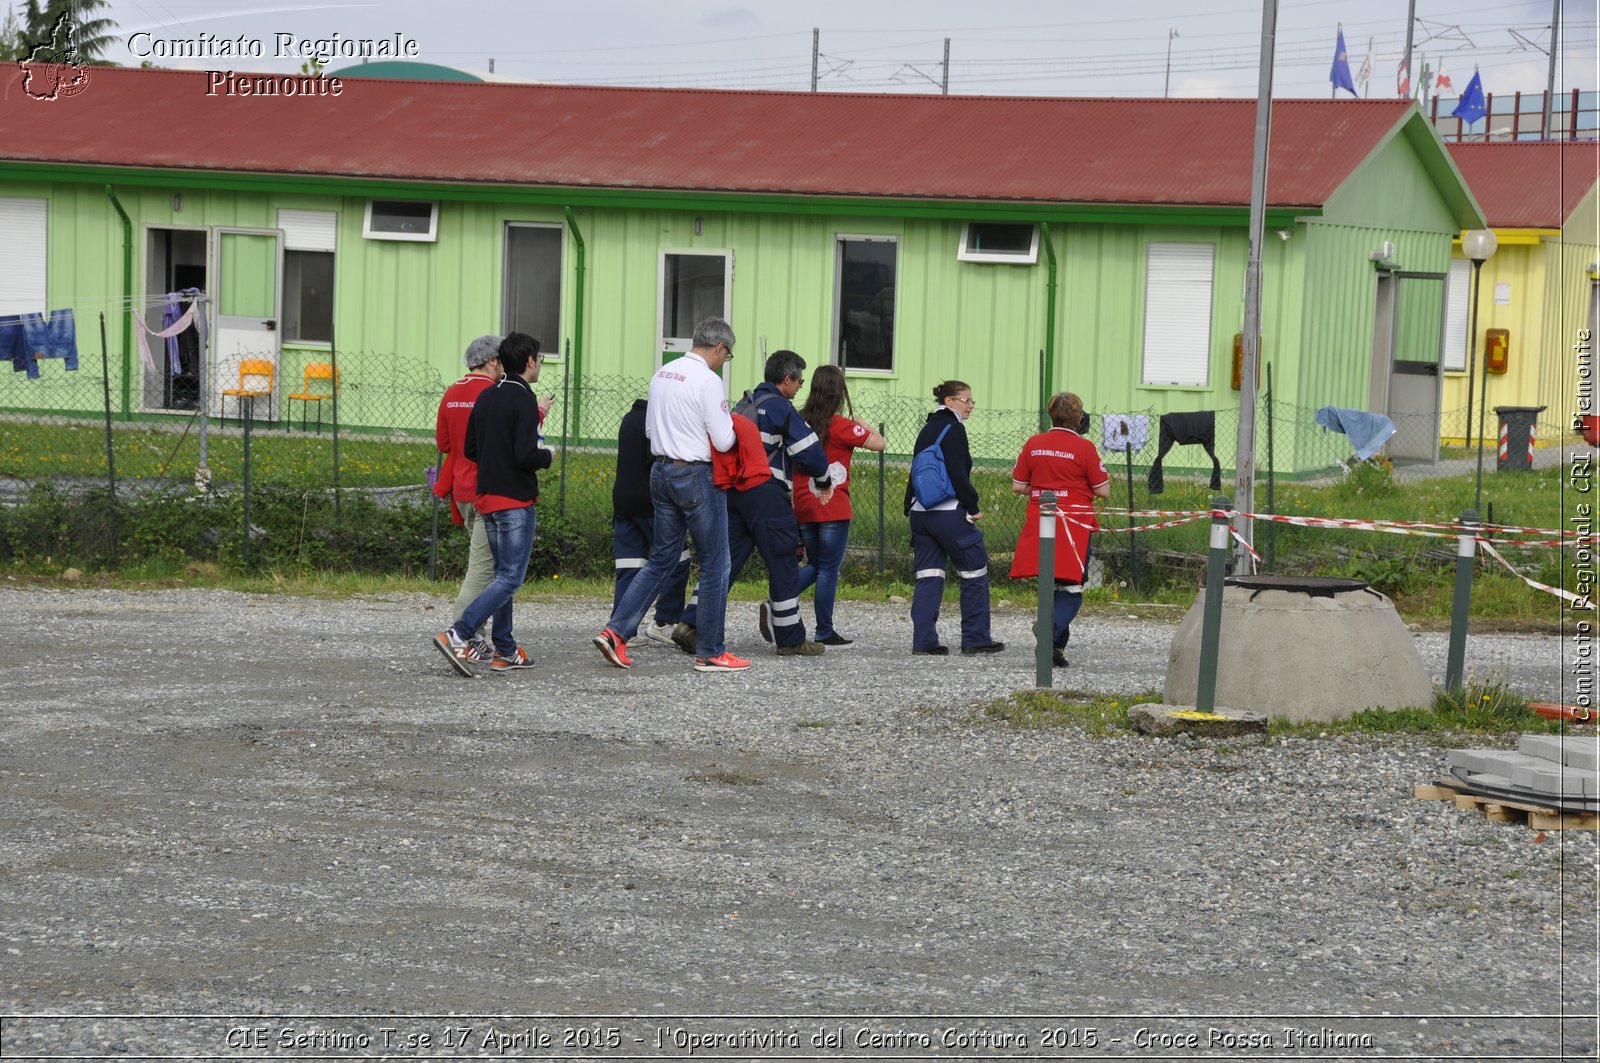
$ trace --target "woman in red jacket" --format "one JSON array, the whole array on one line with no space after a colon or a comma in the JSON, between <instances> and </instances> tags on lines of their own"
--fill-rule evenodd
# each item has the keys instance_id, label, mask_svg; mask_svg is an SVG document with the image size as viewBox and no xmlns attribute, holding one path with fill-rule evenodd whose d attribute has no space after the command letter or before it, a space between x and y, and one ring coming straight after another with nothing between
<instances>
[{"instance_id":1,"label":"woman in red jacket","mask_svg":"<svg viewBox=\"0 0 1600 1063\"><path fill-rule=\"evenodd\" d=\"M835 365L821 365L812 374L807 400L800 413L822 442L835 489L829 503L823 504L809 477L796 468L792 499L808 563L799 571L799 590L815 585L815 639L823 645L840 648L854 641L839 634L833 626L834 604L852 516L850 496L852 452L857 447L879 452L885 449L884 437L854 416L843 371Z\"/></svg>"},{"instance_id":2,"label":"woman in red jacket","mask_svg":"<svg viewBox=\"0 0 1600 1063\"><path fill-rule=\"evenodd\" d=\"M1053 427L1030 438L1024 445L1013 471L1013 490L1030 496L1010 574L1014 578L1038 577L1039 497L1042 489L1056 492L1058 508L1055 554L1053 629L1053 664L1060 668L1068 665L1064 650L1070 638L1070 625L1082 605L1082 585L1087 568L1091 533L1098 528L1093 500L1110 496L1109 477L1095 445L1077 432L1083 418L1083 403L1075 393L1063 392L1052 396L1047 408Z\"/></svg>"}]
</instances>

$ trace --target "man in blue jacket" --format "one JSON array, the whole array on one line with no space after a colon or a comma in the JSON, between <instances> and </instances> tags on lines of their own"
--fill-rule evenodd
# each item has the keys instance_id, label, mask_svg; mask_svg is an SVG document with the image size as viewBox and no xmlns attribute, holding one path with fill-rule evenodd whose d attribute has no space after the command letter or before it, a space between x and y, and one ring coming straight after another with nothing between
<instances>
[{"instance_id":1,"label":"man in blue jacket","mask_svg":"<svg viewBox=\"0 0 1600 1063\"><path fill-rule=\"evenodd\" d=\"M832 497L832 483L822 442L791 402L804 382L805 360L794 351L780 350L770 356L764 366L764 380L736 410L751 418L760 430L772 477L749 490L728 490L728 523L731 582L737 579L752 552L759 552L768 571L769 599L760 605L759 630L766 642L775 643L780 656L818 656L826 650L822 644L808 639L799 610L798 528L790 492L795 468L810 476L821 492L823 505ZM693 646L698 587L672 637L680 647Z\"/></svg>"}]
</instances>

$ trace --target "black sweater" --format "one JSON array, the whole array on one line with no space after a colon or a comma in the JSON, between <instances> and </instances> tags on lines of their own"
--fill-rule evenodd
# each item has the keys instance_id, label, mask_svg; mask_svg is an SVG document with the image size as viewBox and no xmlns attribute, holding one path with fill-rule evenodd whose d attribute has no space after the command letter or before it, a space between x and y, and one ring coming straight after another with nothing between
<instances>
[{"instance_id":1,"label":"black sweater","mask_svg":"<svg viewBox=\"0 0 1600 1063\"><path fill-rule=\"evenodd\" d=\"M480 495L491 494L531 502L538 499L538 471L552 465L552 454L539 440L540 419L538 405L529 383L517 377L506 376L480 394L468 419L464 445L465 456L478 464L476 492Z\"/></svg>"},{"instance_id":2,"label":"black sweater","mask_svg":"<svg viewBox=\"0 0 1600 1063\"><path fill-rule=\"evenodd\" d=\"M653 503L650 492L650 474L654 459L645 427L647 408L647 399L637 399L620 424L615 478L613 488L613 507L615 516L621 518L650 518L653 514Z\"/></svg>"},{"instance_id":3,"label":"black sweater","mask_svg":"<svg viewBox=\"0 0 1600 1063\"><path fill-rule=\"evenodd\" d=\"M967 436L963 421L948 407L942 405L930 413L914 444L914 455L933 446L942 431L948 426L950 430L945 436L941 445L946 465L959 505L970 515L980 514L979 496L971 481L972 460ZM913 490L908 476L902 512L910 514L914 499Z\"/></svg>"}]
</instances>

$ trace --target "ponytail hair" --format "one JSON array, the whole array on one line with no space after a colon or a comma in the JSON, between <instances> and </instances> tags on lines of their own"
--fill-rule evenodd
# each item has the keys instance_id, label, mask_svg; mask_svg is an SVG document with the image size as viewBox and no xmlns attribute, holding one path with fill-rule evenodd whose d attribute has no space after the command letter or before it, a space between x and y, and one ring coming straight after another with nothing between
<instances>
[{"instance_id":1,"label":"ponytail hair","mask_svg":"<svg viewBox=\"0 0 1600 1063\"><path fill-rule=\"evenodd\" d=\"M932 393L936 402L942 405L947 399L954 397L963 391L970 391L970 386L964 382L957 380L947 380L933 388Z\"/></svg>"},{"instance_id":2,"label":"ponytail hair","mask_svg":"<svg viewBox=\"0 0 1600 1063\"><path fill-rule=\"evenodd\" d=\"M1080 396L1070 392L1059 392L1052 396L1046 408L1053 426L1067 428L1077 431L1083 419L1083 404Z\"/></svg>"}]
</instances>

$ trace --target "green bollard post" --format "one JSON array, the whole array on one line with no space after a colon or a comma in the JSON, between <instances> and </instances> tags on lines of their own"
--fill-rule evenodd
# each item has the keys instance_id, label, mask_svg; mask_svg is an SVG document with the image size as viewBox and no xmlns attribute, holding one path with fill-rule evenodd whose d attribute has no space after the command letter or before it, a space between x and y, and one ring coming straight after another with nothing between
<instances>
[{"instance_id":1,"label":"green bollard post","mask_svg":"<svg viewBox=\"0 0 1600 1063\"><path fill-rule=\"evenodd\" d=\"M1208 713L1214 710L1221 620L1232 502L1227 497L1219 496L1214 501L1209 545L1196 709Z\"/></svg>"},{"instance_id":2,"label":"green bollard post","mask_svg":"<svg viewBox=\"0 0 1600 1063\"><path fill-rule=\"evenodd\" d=\"M1053 610L1057 512L1057 496L1053 490L1042 490L1039 499L1037 618L1035 626L1036 642L1036 686L1041 689L1050 689L1053 684L1052 652L1053 648Z\"/></svg>"},{"instance_id":3,"label":"green bollard post","mask_svg":"<svg viewBox=\"0 0 1600 1063\"><path fill-rule=\"evenodd\" d=\"M1450 633L1445 680L1446 690L1457 691L1463 688L1465 648L1467 634L1471 588L1476 550L1476 538L1480 528L1478 513L1468 508L1460 517L1461 531L1459 535Z\"/></svg>"}]
</instances>

